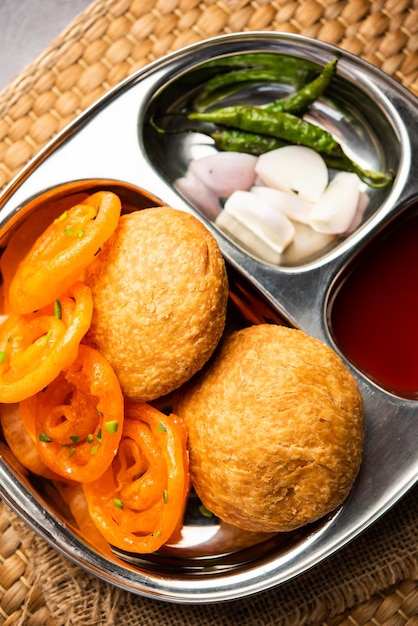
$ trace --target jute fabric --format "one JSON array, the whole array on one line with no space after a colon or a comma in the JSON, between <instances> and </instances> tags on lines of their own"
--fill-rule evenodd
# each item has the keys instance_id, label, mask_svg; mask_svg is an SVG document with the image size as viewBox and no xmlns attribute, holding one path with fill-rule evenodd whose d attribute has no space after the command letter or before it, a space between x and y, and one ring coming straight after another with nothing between
<instances>
[{"instance_id":1,"label":"jute fabric","mask_svg":"<svg viewBox=\"0 0 418 626\"><path fill-rule=\"evenodd\" d=\"M98 0L74 20L0 95L0 188L4 186L51 138L78 114L121 80L162 55L194 42L223 33L257 30L272 30L299 33L337 45L364 58L385 71L417 95L418 91L418 1L414 0ZM4 503L0 502L0 626L18 624L31 626L92 625L150 626L155 625L180 626L274 626L418 626L418 492L416 487L384 516L354 541L329 559L290 582L250 598L220 604L189 606L167 603L137 596L111 586L64 558L39 537Z\"/></svg>"}]
</instances>

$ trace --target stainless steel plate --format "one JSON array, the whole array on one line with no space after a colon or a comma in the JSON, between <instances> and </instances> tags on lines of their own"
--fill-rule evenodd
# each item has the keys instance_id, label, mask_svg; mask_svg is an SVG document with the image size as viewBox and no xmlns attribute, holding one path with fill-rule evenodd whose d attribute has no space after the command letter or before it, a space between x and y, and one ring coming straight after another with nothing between
<instances>
[{"instance_id":1,"label":"stainless steel plate","mask_svg":"<svg viewBox=\"0 0 418 626\"><path fill-rule=\"evenodd\" d=\"M413 95L375 68L357 58L329 45L300 36L274 33L246 33L214 38L167 56L130 77L73 122L48 145L3 192L0 198L0 244L5 247L14 228L48 200L68 199L100 187L114 188L128 205L141 208L160 202L197 214L217 238L227 262L236 308L229 322L240 325L254 321L246 312L251 311L259 321L283 319L334 346L327 321L330 292L347 264L399 216L418 202L417 155L417 101ZM246 54L267 54L297 60L305 76L337 55L338 73L326 98L311 113L324 127L331 127L351 153L370 168L396 171L393 187L370 192L370 203L362 224L353 234L308 257L285 255L278 267L267 264L233 243L172 187L174 179L183 173L191 157L214 150L212 143L199 134L156 135L148 123L150 117L185 108L196 86L212 72ZM98 576L129 591L165 600L186 603L216 602L245 596L273 587L309 569L346 544L382 515L416 482L418 471L417 398L405 398L383 389L348 363L357 377L365 402L366 440L363 465L350 497L338 511L317 523L293 533L255 537L200 515L195 497L190 498L182 541L150 556L120 554L84 540L53 488L20 467L4 442L0 439L0 494L26 522L60 552ZM271 88L274 93L290 90L296 84L290 76ZM260 99L265 95L257 89L245 97Z\"/></svg>"}]
</instances>

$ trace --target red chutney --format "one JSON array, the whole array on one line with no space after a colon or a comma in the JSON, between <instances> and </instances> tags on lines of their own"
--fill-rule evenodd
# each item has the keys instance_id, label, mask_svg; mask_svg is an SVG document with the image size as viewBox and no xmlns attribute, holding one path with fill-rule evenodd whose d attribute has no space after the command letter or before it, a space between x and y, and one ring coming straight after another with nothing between
<instances>
[{"instance_id":1,"label":"red chutney","mask_svg":"<svg viewBox=\"0 0 418 626\"><path fill-rule=\"evenodd\" d=\"M338 285L332 298L329 313L330 330L337 345L346 357L361 371L382 387L397 395L414 399L418 398L418 205L415 210L398 219L361 254L355 264L346 274Z\"/></svg>"}]
</instances>

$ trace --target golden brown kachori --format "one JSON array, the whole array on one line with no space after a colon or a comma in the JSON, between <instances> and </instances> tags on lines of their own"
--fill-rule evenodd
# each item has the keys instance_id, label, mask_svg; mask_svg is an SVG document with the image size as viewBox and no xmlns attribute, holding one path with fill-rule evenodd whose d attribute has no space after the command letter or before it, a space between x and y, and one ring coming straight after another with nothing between
<instances>
[{"instance_id":1,"label":"golden brown kachori","mask_svg":"<svg viewBox=\"0 0 418 626\"><path fill-rule=\"evenodd\" d=\"M92 290L94 305L93 320L85 341L101 352L112 365L119 379L124 395L133 401L150 401L169 393L180 386L201 368L214 351L224 330L228 292L228 284L225 264L217 243L210 231L194 215L164 205L122 215L116 230L86 272L85 280Z\"/></svg>"},{"instance_id":2,"label":"golden brown kachori","mask_svg":"<svg viewBox=\"0 0 418 626\"><path fill-rule=\"evenodd\" d=\"M209 364L176 394L174 411L185 420L188 429L191 479L197 493L205 506L224 521L246 530L268 532L290 531L320 518L337 508L347 498L359 470L363 444L363 403L356 381L336 352L319 340L299 330L272 324L260 324L239 330L226 337Z\"/></svg>"}]
</instances>

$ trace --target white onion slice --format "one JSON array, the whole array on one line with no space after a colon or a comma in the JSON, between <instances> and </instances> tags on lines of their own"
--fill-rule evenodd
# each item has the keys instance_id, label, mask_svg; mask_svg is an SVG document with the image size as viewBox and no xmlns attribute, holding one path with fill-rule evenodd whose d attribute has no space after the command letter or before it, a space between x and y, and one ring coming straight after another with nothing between
<instances>
[{"instance_id":1,"label":"white onion slice","mask_svg":"<svg viewBox=\"0 0 418 626\"><path fill-rule=\"evenodd\" d=\"M309 223L314 230L318 232L332 234L341 234L347 232L355 217L359 201L360 187L360 181L356 174L348 172L339 172L330 183L324 193L315 204L310 215Z\"/></svg>"},{"instance_id":2,"label":"white onion slice","mask_svg":"<svg viewBox=\"0 0 418 626\"><path fill-rule=\"evenodd\" d=\"M328 169L322 157L312 149L304 146L291 145L273 150L259 156L255 168L257 174L265 186L297 194L300 198L314 203L320 198L328 184Z\"/></svg>"},{"instance_id":3,"label":"white onion slice","mask_svg":"<svg viewBox=\"0 0 418 626\"><path fill-rule=\"evenodd\" d=\"M227 199L224 209L215 222L222 227L228 219L225 214L233 217L241 226L240 231L233 233L235 237L240 239L250 247L251 239L255 240L252 247L256 246L259 250L261 243L272 252L275 257L279 256L293 240L295 229L291 221L285 216L270 206L265 202L250 192L236 191Z\"/></svg>"},{"instance_id":4,"label":"white onion slice","mask_svg":"<svg viewBox=\"0 0 418 626\"><path fill-rule=\"evenodd\" d=\"M254 183L256 177L255 168L257 161L257 157L246 153L230 152L226 151L217 153L195 160L190 163L188 171L197 177L210 189L219 197L226 198L236 190L249 190Z\"/></svg>"},{"instance_id":5,"label":"white onion slice","mask_svg":"<svg viewBox=\"0 0 418 626\"><path fill-rule=\"evenodd\" d=\"M336 238L336 235L327 234L316 232L308 225L299 223L295 223L295 236L291 247L286 252L286 261L290 264L300 264L302 258L307 262L321 252L325 252Z\"/></svg>"},{"instance_id":6,"label":"white onion slice","mask_svg":"<svg viewBox=\"0 0 418 626\"><path fill-rule=\"evenodd\" d=\"M199 179L191 173L189 171L186 176L175 180L173 184L174 188L186 198L191 203L202 212L202 214L211 220L215 220L221 211L221 205L218 196L211 190Z\"/></svg>"},{"instance_id":7,"label":"white onion slice","mask_svg":"<svg viewBox=\"0 0 418 626\"><path fill-rule=\"evenodd\" d=\"M364 191L360 191L359 198L355 215L353 220L345 233L349 234L353 232L359 227L362 221L364 214L365 210L367 207L370 199L368 195Z\"/></svg>"},{"instance_id":8,"label":"white onion slice","mask_svg":"<svg viewBox=\"0 0 418 626\"><path fill-rule=\"evenodd\" d=\"M281 253L274 249L252 229L251 225L245 224L231 214L223 211L218 217L216 221L217 226L233 240L263 261L276 265L280 263Z\"/></svg>"},{"instance_id":9,"label":"white onion slice","mask_svg":"<svg viewBox=\"0 0 418 626\"><path fill-rule=\"evenodd\" d=\"M253 186L250 191L265 201L272 207L276 209L285 215L290 219L304 224L308 223L309 215L314 204L305 200L295 194L264 186Z\"/></svg>"}]
</instances>

